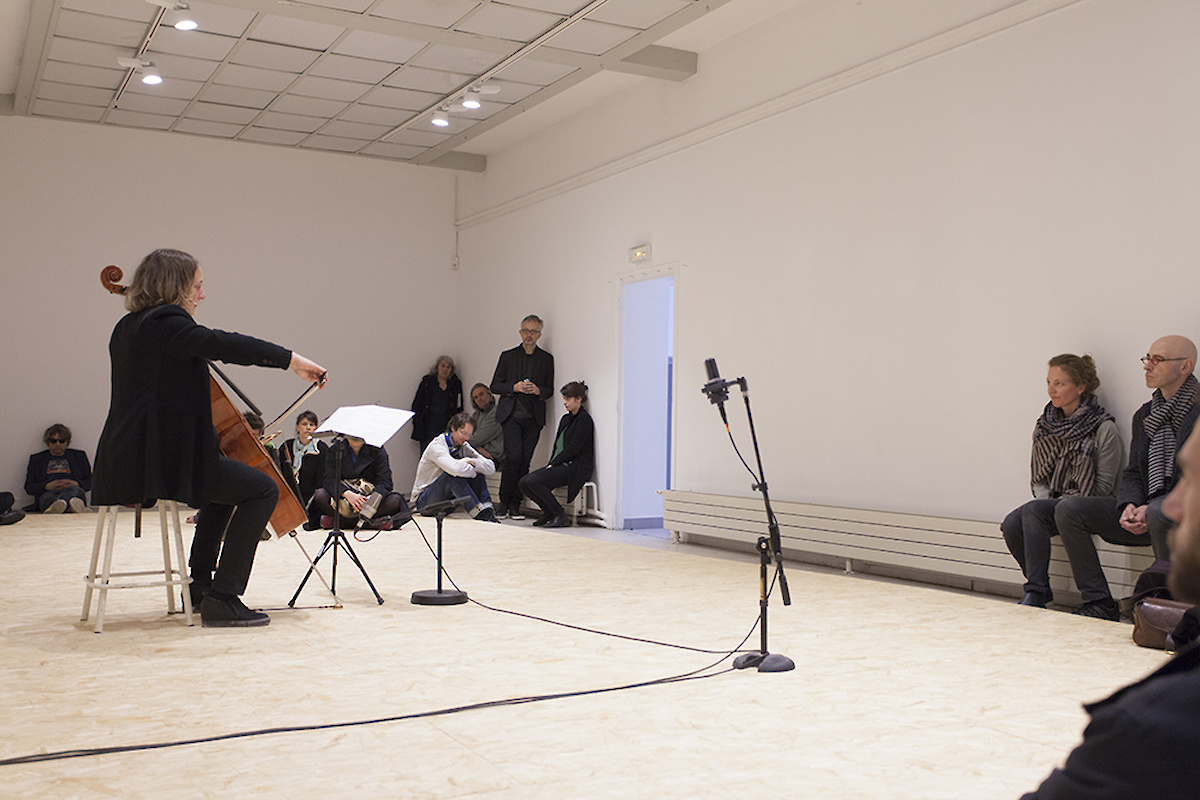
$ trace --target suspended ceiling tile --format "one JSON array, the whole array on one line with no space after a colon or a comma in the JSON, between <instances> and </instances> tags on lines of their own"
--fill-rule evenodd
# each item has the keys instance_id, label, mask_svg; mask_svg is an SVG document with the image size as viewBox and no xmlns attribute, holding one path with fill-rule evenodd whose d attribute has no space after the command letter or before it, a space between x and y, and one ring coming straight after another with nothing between
<instances>
[{"instance_id":1,"label":"suspended ceiling tile","mask_svg":"<svg viewBox=\"0 0 1200 800\"><path fill-rule=\"evenodd\" d=\"M287 94L279 96L271 106L272 110L288 113L321 117L327 119L335 116L343 111L347 104L343 102Z\"/></svg>"},{"instance_id":2,"label":"suspended ceiling tile","mask_svg":"<svg viewBox=\"0 0 1200 800\"><path fill-rule=\"evenodd\" d=\"M187 111L186 118L234 124L241 126L247 125L259 115L259 111L249 108L204 102L197 102Z\"/></svg>"},{"instance_id":3,"label":"suspended ceiling tile","mask_svg":"<svg viewBox=\"0 0 1200 800\"><path fill-rule=\"evenodd\" d=\"M396 64L405 62L422 50L426 43L420 41L362 30L357 30L351 32L333 48L332 52L343 55L353 56Z\"/></svg>"},{"instance_id":4,"label":"suspended ceiling tile","mask_svg":"<svg viewBox=\"0 0 1200 800\"><path fill-rule=\"evenodd\" d=\"M374 143L361 150L365 154L372 155L395 159L406 160L413 158L419 155L423 152L424 148L392 143Z\"/></svg>"},{"instance_id":5,"label":"suspended ceiling tile","mask_svg":"<svg viewBox=\"0 0 1200 800\"><path fill-rule=\"evenodd\" d=\"M225 35L237 38L244 34L256 16L255 12L198 2L189 2L190 7L188 15L198 24L198 31L208 33Z\"/></svg>"},{"instance_id":6,"label":"suspended ceiling tile","mask_svg":"<svg viewBox=\"0 0 1200 800\"><path fill-rule=\"evenodd\" d=\"M275 93L281 92L297 79L297 75L294 73L263 69L232 64L225 64L213 78L214 83L245 88L265 90Z\"/></svg>"},{"instance_id":7,"label":"suspended ceiling tile","mask_svg":"<svg viewBox=\"0 0 1200 800\"><path fill-rule=\"evenodd\" d=\"M486 96L490 102L510 105L524 99L544 87L513 81L491 81L490 84L500 87L500 92Z\"/></svg>"},{"instance_id":8,"label":"suspended ceiling tile","mask_svg":"<svg viewBox=\"0 0 1200 800\"><path fill-rule=\"evenodd\" d=\"M241 125L185 118L177 123L173 130L180 132L196 134L215 137L232 138L236 136L242 131L244 126Z\"/></svg>"},{"instance_id":9,"label":"suspended ceiling tile","mask_svg":"<svg viewBox=\"0 0 1200 800\"><path fill-rule=\"evenodd\" d=\"M162 84L152 86L144 84L139 81L131 80L127 87L125 92L143 93L153 96L171 97L190 100L194 98L204 85L200 82L177 79L164 80Z\"/></svg>"},{"instance_id":10,"label":"suspended ceiling tile","mask_svg":"<svg viewBox=\"0 0 1200 800\"><path fill-rule=\"evenodd\" d=\"M441 96L437 94L395 88L381 87L373 90L363 97L362 102L378 106L393 108L413 110L422 110L437 102Z\"/></svg>"},{"instance_id":11,"label":"suspended ceiling tile","mask_svg":"<svg viewBox=\"0 0 1200 800\"><path fill-rule=\"evenodd\" d=\"M295 94L304 96L349 102L356 100L368 91L371 87L366 84L337 80L326 78L305 76L296 81L288 90L289 94Z\"/></svg>"},{"instance_id":12,"label":"suspended ceiling tile","mask_svg":"<svg viewBox=\"0 0 1200 800\"><path fill-rule=\"evenodd\" d=\"M179 31L172 27L160 26L152 40L148 52L164 53L220 61L228 55L238 40L230 37L193 31Z\"/></svg>"},{"instance_id":13,"label":"suspended ceiling tile","mask_svg":"<svg viewBox=\"0 0 1200 800\"><path fill-rule=\"evenodd\" d=\"M406 65L383 82L386 86L432 92L443 95L447 94L468 83L473 76L468 74L426 69Z\"/></svg>"},{"instance_id":14,"label":"suspended ceiling tile","mask_svg":"<svg viewBox=\"0 0 1200 800\"><path fill-rule=\"evenodd\" d=\"M545 11L566 16L573 15L588 5L588 0L508 0L508 4L527 8Z\"/></svg>"},{"instance_id":15,"label":"suspended ceiling tile","mask_svg":"<svg viewBox=\"0 0 1200 800\"><path fill-rule=\"evenodd\" d=\"M118 68L112 69L53 61L48 61L43 71L41 79L46 80L72 83L80 85L117 89L124 78L126 71Z\"/></svg>"},{"instance_id":16,"label":"suspended ceiling tile","mask_svg":"<svg viewBox=\"0 0 1200 800\"><path fill-rule=\"evenodd\" d=\"M199 81L207 81L213 75L220 62L159 53L153 57L153 61L164 78L180 78Z\"/></svg>"},{"instance_id":17,"label":"suspended ceiling tile","mask_svg":"<svg viewBox=\"0 0 1200 800\"><path fill-rule=\"evenodd\" d=\"M515 81L542 87L547 86L573 73L578 68L549 62L526 58L507 67L497 75L502 81Z\"/></svg>"},{"instance_id":18,"label":"suspended ceiling tile","mask_svg":"<svg viewBox=\"0 0 1200 800\"><path fill-rule=\"evenodd\" d=\"M104 113L104 108L92 106L83 106L55 101L41 100L35 100L32 107L33 116L42 116L83 121L98 122Z\"/></svg>"},{"instance_id":19,"label":"suspended ceiling tile","mask_svg":"<svg viewBox=\"0 0 1200 800\"><path fill-rule=\"evenodd\" d=\"M310 133L320 128L327 121L321 118L282 113L275 111L267 111L260 116L256 123L256 127L263 127L297 132Z\"/></svg>"},{"instance_id":20,"label":"suspended ceiling tile","mask_svg":"<svg viewBox=\"0 0 1200 800\"><path fill-rule=\"evenodd\" d=\"M547 47L595 55L601 55L636 35L638 31L628 28L583 20L557 35L548 43Z\"/></svg>"},{"instance_id":21,"label":"suspended ceiling tile","mask_svg":"<svg viewBox=\"0 0 1200 800\"><path fill-rule=\"evenodd\" d=\"M372 141L387 133L390 126L365 124L341 120L335 120L321 130L321 134L365 141Z\"/></svg>"},{"instance_id":22,"label":"suspended ceiling tile","mask_svg":"<svg viewBox=\"0 0 1200 800\"><path fill-rule=\"evenodd\" d=\"M309 71L310 75L354 81L376 85L389 76L396 68L395 64L374 60L331 54L320 59Z\"/></svg>"},{"instance_id":23,"label":"suspended ceiling tile","mask_svg":"<svg viewBox=\"0 0 1200 800\"><path fill-rule=\"evenodd\" d=\"M387 141L391 143L427 148L439 145L449 138L449 134L438 133L436 129L427 130L411 128L407 128L388 138Z\"/></svg>"},{"instance_id":24,"label":"suspended ceiling tile","mask_svg":"<svg viewBox=\"0 0 1200 800\"><path fill-rule=\"evenodd\" d=\"M43 81L39 87L38 98L81 105L89 105L105 107L110 103L115 95L115 90L111 89L79 86Z\"/></svg>"},{"instance_id":25,"label":"suspended ceiling tile","mask_svg":"<svg viewBox=\"0 0 1200 800\"><path fill-rule=\"evenodd\" d=\"M323 51L329 48L346 29L341 27L271 15L265 15L259 19L250 32L248 38L257 41L264 41L291 46Z\"/></svg>"},{"instance_id":26,"label":"suspended ceiling tile","mask_svg":"<svg viewBox=\"0 0 1200 800\"><path fill-rule=\"evenodd\" d=\"M482 74L503 59L503 55L449 45L434 44L410 62L415 66L454 72L473 74Z\"/></svg>"},{"instance_id":27,"label":"suspended ceiling tile","mask_svg":"<svg viewBox=\"0 0 1200 800\"><path fill-rule=\"evenodd\" d=\"M265 109L277 97L277 93L267 90L263 90L214 84L206 85L201 95L201 99L206 102L257 109Z\"/></svg>"},{"instance_id":28,"label":"suspended ceiling tile","mask_svg":"<svg viewBox=\"0 0 1200 800\"><path fill-rule=\"evenodd\" d=\"M148 24L152 20L157 9L142 0L63 0L60 7L96 14L139 21Z\"/></svg>"},{"instance_id":29,"label":"suspended ceiling tile","mask_svg":"<svg viewBox=\"0 0 1200 800\"><path fill-rule=\"evenodd\" d=\"M50 47L49 58L57 61L106 68L118 67L117 58L131 58L134 51L130 49L58 37L54 37Z\"/></svg>"},{"instance_id":30,"label":"suspended ceiling tile","mask_svg":"<svg viewBox=\"0 0 1200 800\"><path fill-rule=\"evenodd\" d=\"M371 6L373 0L305 0L306 4L341 10L350 11L356 13L362 13Z\"/></svg>"},{"instance_id":31,"label":"suspended ceiling tile","mask_svg":"<svg viewBox=\"0 0 1200 800\"><path fill-rule=\"evenodd\" d=\"M457 22L481 3L474 0L383 0L370 13L375 16L449 29Z\"/></svg>"},{"instance_id":32,"label":"suspended ceiling tile","mask_svg":"<svg viewBox=\"0 0 1200 800\"><path fill-rule=\"evenodd\" d=\"M359 140L341 138L317 134L308 138L301 143L301 147L342 152L355 152L363 147L363 142Z\"/></svg>"},{"instance_id":33,"label":"suspended ceiling tile","mask_svg":"<svg viewBox=\"0 0 1200 800\"><path fill-rule=\"evenodd\" d=\"M63 10L58 17L55 31L55 35L79 40L97 42L136 49L141 45L146 33L146 23L136 20L128 20L69 10Z\"/></svg>"},{"instance_id":34,"label":"suspended ceiling tile","mask_svg":"<svg viewBox=\"0 0 1200 800\"><path fill-rule=\"evenodd\" d=\"M489 3L458 25L456 29L465 32L522 42L533 40L560 22L562 17L541 12L516 8L495 3Z\"/></svg>"},{"instance_id":35,"label":"suspended ceiling tile","mask_svg":"<svg viewBox=\"0 0 1200 800\"><path fill-rule=\"evenodd\" d=\"M409 110L382 107L359 103L346 110L339 118L344 120L385 126L389 129L405 122L412 118L413 112Z\"/></svg>"},{"instance_id":36,"label":"suspended ceiling tile","mask_svg":"<svg viewBox=\"0 0 1200 800\"><path fill-rule=\"evenodd\" d=\"M127 111L116 109L110 112L106 121L113 124L131 127L147 128L165 130L169 128L175 120L176 117Z\"/></svg>"},{"instance_id":37,"label":"suspended ceiling tile","mask_svg":"<svg viewBox=\"0 0 1200 800\"><path fill-rule=\"evenodd\" d=\"M242 140L272 144L294 146L304 139L309 133L268 128L252 127L245 130L238 138Z\"/></svg>"},{"instance_id":38,"label":"suspended ceiling tile","mask_svg":"<svg viewBox=\"0 0 1200 800\"><path fill-rule=\"evenodd\" d=\"M164 115L179 116L188 106L191 101L174 98L158 97L141 94L125 92L118 102L118 107L125 110Z\"/></svg>"},{"instance_id":39,"label":"suspended ceiling tile","mask_svg":"<svg viewBox=\"0 0 1200 800\"><path fill-rule=\"evenodd\" d=\"M605 4L588 15L587 19L599 22L605 22L645 30L691 5L687 0L609 0Z\"/></svg>"},{"instance_id":40,"label":"suspended ceiling tile","mask_svg":"<svg viewBox=\"0 0 1200 800\"><path fill-rule=\"evenodd\" d=\"M300 73L309 68L320 54L313 51L263 42L245 41L229 58L230 62L243 65L288 72Z\"/></svg>"}]
</instances>

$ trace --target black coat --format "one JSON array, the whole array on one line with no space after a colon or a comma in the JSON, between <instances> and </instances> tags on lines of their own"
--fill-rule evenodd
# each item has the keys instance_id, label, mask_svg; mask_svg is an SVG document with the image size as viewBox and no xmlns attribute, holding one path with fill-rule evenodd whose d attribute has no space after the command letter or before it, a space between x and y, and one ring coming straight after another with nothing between
<instances>
[{"instance_id":1,"label":"black coat","mask_svg":"<svg viewBox=\"0 0 1200 800\"><path fill-rule=\"evenodd\" d=\"M1151 410L1151 403L1147 402L1135 412L1132 423L1130 452L1128 466L1124 471L1117 495L1117 508L1119 514L1128 503L1138 507L1146 504L1154 498L1148 496L1149 462L1150 440L1145 431L1144 422ZM1184 417L1179 429L1175 431L1176 441L1175 457L1177 458L1179 449L1190 434L1200 414L1200 404L1193 404ZM1179 475L1177 468L1158 496L1165 495L1173 486Z\"/></svg>"},{"instance_id":2,"label":"black coat","mask_svg":"<svg viewBox=\"0 0 1200 800\"><path fill-rule=\"evenodd\" d=\"M526 395L519 396L531 398L534 417L539 427L546 423L546 401L554 395L554 360L551 354L536 345L531 357L524 352L523 345L501 352L490 387L492 392L498 397L496 419L502 424L511 414L518 395L513 389L513 385L527 378L539 387L539 394L536 398Z\"/></svg>"},{"instance_id":3,"label":"black coat","mask_svg":"<svg viewBox=\"0 0 1200 800\"><path fill-rule=\"evenodd\" d=\"M440 391L436 374L426 374L422 379L414 397L412 410L414 414L412 425L411 438L425 445L438 435L444 432L451 417L463 410L463 400L461 379L455 374L448 378L446 392L446 406L440 414L434 414L433 404L435 393Z\"/></svg>"},{"instance_id":4,"label":"black coat","mask_svg":"<svg viewBox=\"0 0 1200 800\"><path fill-rule=\"evenodd\" d=\"M206 503L218 470L219 444L212 420L207 360L236 364L287 368L292 355L287 349L255 338L200 326L180 305L163 305L126 315L116 324L109 345L112 366L110 410L97 448L92 498L95 505L134 504L150 505L159 498L172 499L198 508Z\"/></svg>"},{"instance_id":5,"label":"black coat","mask_svg":"<svg viewBox=\"0 0 1200 800\"><path fill-rule=\"evenodd\" d=\"M28 462L25 489L26 493L34 497L36 501L24 510L34 511L38 508L36 500L46 491L46 484L52 480L68 477L76 481L85 493L92 488L92 469L85 452L81 450L68 448L63 456L68 462L70 469L70 476L49 475L48 470L52 455L48 449L31 455Z\"/></svg>"},{"instance_id":6,"label":"black coat","mask_svg":"<svg viewBox=\"0 0 1200 800\"><path fill-rule=\"evenodd\" d=\"M361 478L373 484L375 490L385 496L393 491L393 478L386 449L364 443L356 459L351 459L352 450L348 444L334 444L325 462L325 472L323 487L333 499L337 500L348 487L346 482L355 478ZM339 452L341 453L341 468L340 477L343 486L338 487L336 472Z\"/></svg>"},{"instance_id":7,"label":"black coat","mask_svg":"<svg viewBox=\"0 0 1200 800\"><path fill-rule=\"evenodd\" d=\"M568 469L568 502L573 501L577 493L591 477L594 471L594 423L587 410L581 407L575 414L565 413L560 420L554 442L558 441L559 436L563 436L563 450L553 456L547 467L564 466Z\"/></svg>"}]
</instances>

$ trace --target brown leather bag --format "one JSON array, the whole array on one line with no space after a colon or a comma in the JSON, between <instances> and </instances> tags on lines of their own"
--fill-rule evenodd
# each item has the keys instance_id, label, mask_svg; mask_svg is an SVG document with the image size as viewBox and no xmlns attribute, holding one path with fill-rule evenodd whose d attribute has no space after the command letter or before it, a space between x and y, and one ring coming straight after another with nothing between
<instances>
[{"instance_id":1,"label":"brown leather bag","mask_svg":"<svg viewBox=\"0 0 1200 800\"><path fill-rule=\"evenodd\" d=\"M1172 651L1177 649L1171 635L1193 604L1157 597L1147 597L1138 601L1134 608L1134 628L1132 637L1135 643L1143 647L1168 650Z\"/></svg>"}]
</instances>

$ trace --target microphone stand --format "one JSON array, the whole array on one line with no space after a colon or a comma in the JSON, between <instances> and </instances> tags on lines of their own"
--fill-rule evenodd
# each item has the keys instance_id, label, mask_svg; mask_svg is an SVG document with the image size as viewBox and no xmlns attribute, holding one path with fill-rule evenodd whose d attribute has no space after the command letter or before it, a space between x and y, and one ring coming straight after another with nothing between
<instances>
[{"instance_id":1,"label":"microphone stand","mask_svg":"<svg viewBox=\"0 0 1200 800\"><path fill-rule=\"evenodd\" d=\"M437 570L436 589L414 591L411 596L411 603L421 605L434 605L438 606L462 604L468 601L467 593L457 589L443 590L443 521L446 516L454 511L459 504L465 506L469 501L464 497L455 497L425 507L418 512L424 514L434 513L436 517L437 535L436 560Z\"/></svg>"},{"instance_id":2,"label":"microphone stand","mask_svg":"<svg viewBox=\"0 0 1200 800\"><path fill-rule=\"evenodd\" d=\"M768 536L757 539L756 548L760 556L760 652L742 654L734 660L733 666L738 669L755 667L761 672L783 672L795 669L794 661L785 655L769 653L768 646L769 567L773 557L784 606L791 605L789 588L784 570L779 526L771 506L751 409L746 377L723 382L719 377L714 359L707 359L707 365L710 380L702 390L719 409L728 432L729 428L723 402L728 396L728 387L737 384L742 391L758 470L752 489L762 493L768 525Z\"/></svg>"}]
</instances>

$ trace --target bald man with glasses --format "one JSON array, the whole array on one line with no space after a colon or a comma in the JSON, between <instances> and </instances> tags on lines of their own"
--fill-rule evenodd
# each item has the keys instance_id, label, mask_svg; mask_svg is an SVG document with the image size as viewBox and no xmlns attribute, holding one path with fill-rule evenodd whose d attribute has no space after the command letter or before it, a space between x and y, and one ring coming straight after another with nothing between
<instances>
[{"instance_id":1,"label":"bald man with glasses","mask_svg":"<svg viewBox=\"0 0 1200 800\"><path fill-rule=\"evenodd\" d=\"M1157 339L1142 360L1146 386L1154 391L1151 399L1134 413L1128 466L1124 470L1116 497L1072 497L1063 499L1055 509L1055 521L1083 602L1073 613L1116 621L1120 616L1119 606L1111 595L1092 537L1094 533L1110 543L1132 546L1152 546L1156 560L1169 561L1168 532L1174 523L1162 509L1163 501L1177 480L1176 457L1200 414L1196 401L1200 385L1193 373L1198 355L1194 342L1182 336L1174 335Z\"/></svg>"},{"instance_id":2,"label":"bald man with glasses","mask_svg":"<svg viewBox=\"0 0 1200 800\"><path fill-rule=\"evenodd\" d=\"M502 427L504 460L500 488L500 508L497 515L519 520L525 518L520 508L522 495L518 483L528 473L534 450L546 421L546 401L554 394L554 361L552 355L536 345L542 334L543 322L539 317L532 314L523 319L520 330L521 344L500 354L490 387L498 399L495 417Z\"/></svg>"}]
</instances>

